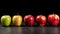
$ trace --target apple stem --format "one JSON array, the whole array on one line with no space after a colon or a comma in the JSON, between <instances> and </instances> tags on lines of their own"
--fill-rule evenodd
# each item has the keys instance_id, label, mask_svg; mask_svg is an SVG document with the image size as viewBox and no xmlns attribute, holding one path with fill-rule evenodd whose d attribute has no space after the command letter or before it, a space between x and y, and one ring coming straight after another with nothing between
<instances>
[{"instance_id":1,"label":"apple stem","mask_svg":"<svg viewBox=\"0 0 60 34\"><path fill-rule=\"evenodd\" d=\"M54 15L54 12L53 13Z\"/></svg>"},{"instance_id":2,"label":"apple stem","mask_svg":"<svg viewBox=\"0 0 60 34\"><path fill-rule=\"evenodd\" d=\"M42 16L42 11L41 14Z\"/></svg>"},{"instance_id":3,"label":"apple stem","mask_svg":"<svg viewBox=\"0 0 60 34\"><path fill-rule=\"evenodd\" d=\"M19 15L19 13L16 14Z\"/></svg>"}]
</instances>

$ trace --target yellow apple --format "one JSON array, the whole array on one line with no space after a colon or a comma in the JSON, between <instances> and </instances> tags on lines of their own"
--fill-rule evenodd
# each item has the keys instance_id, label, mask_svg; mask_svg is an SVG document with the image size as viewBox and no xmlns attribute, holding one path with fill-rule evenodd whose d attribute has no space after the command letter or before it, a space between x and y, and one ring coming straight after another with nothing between
<instances>
[{"instance_id":1,"label":"yellow apple","mask_svg":"<svg viewBox=\"0 0 60 34\"><path fill-rule=\"evenodd\" d=\"M22 16L20 15L14 15L12 19L13 24L16 26L21 26L22 22Z\"/></svg>"}]
</instances>

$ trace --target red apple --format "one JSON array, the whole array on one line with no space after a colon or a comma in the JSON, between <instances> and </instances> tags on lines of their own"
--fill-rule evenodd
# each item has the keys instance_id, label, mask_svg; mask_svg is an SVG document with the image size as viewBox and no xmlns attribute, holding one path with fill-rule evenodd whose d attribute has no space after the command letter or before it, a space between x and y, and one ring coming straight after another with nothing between
<instances>
[{"instance_id":1,"label":"red apple","mask_svg":"<svg viewBox=\"0 0 60 34\"><path fill-rule=\"evenodd\" d=\"M24 18L24 22L28 24L25 25L32 26L34 23L34 17L31 15L26 15Z\"/></svg>"},{"instance_id":2,"label":"red apple","mask_svg":"<svg viewBox=\"0 0 60 34\"><path fill-rule=\"evenodd\" d=\"M46 23L46 16L40 15L39 14L36 18L36 22L38 22L39 26L44 26Z\"/></svg>"},{"instance_id":3,"label":"red apple","mask_svg":"<svg viewBox=\"0 0 60 34\"><path fill-rule=\"evenodd\" d=\"M56 14L50 14L48 17L48 21L50 24L50 25L54 26L58 26L59 22L59 16Z\"/></svg>"}]
</instances>

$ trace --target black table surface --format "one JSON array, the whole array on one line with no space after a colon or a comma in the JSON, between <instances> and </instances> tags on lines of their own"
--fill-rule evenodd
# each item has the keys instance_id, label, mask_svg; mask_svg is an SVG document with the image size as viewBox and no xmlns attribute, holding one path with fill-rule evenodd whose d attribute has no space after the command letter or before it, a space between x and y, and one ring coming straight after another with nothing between
<instances>
[{"instance_id":1,"label":"black table surface","mask_svg":"<svg viewBox=\"0 0 60 34\"><path fill-rule=\"evenodd\" d=\"M0 26L0 34L60 34L60 27L4 27Z\"/></svg>"}]
</instances>

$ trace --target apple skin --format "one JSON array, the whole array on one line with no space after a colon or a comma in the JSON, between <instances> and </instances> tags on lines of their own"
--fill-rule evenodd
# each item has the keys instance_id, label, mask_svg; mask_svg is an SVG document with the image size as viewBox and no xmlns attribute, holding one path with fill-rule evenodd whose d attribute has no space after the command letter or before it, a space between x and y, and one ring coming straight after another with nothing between
<instances>
[{"instance_id":1,"label":"apple skin","mask_svg":"<svg viewBox=\"0 0 60 34\"><path fill-rule=\"evenodd\" d=\"M26 15L24 18L24 20L25 24L29 26L33 26L34 22L34 17L31 15Z\"/></svg>"},{"instance_id":2,"label":"apple skin","mask_svg":"<svg viewBox=\"0 0 60 34\"><path fill-rule=\"evenodd\" d=\"M9 26L11 22L11 17L8 15L4 15L1 17L1 21L2 25L7 26Z\"/></svg>"},{"instance_id":3,"label":"apple skin","mask_svg":"<svg viewBox=\"0 0 60 34\"><path fill-rule=\"evenodd\" d=\"M55 14L52 14L48 15L48 21L50 24L50 25L54 26L58 26L59 22L59 15Z\"/></svg>"},{"instance_id":4,"label":"apple skin","mask_svg":"<svg viewBox=\"0 0 60 34\"><path fill-rule=\"evenodd\" d=\"M39 26L45 26L46 22L46 16L40 15L39 14L36 18L36 22L37 22Z\"/></svg>"},{"instance_id":5,"label":"apple skin","mask_svg":"<svg viewBox=\"0 0 60 34\"><path fill-rule=\"evenodd\" d=\"M14 15L12 19L13 24L16 26L21 26L22 22L22 16L20 15Z\"/></svg>"}]
</instances>

